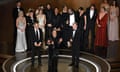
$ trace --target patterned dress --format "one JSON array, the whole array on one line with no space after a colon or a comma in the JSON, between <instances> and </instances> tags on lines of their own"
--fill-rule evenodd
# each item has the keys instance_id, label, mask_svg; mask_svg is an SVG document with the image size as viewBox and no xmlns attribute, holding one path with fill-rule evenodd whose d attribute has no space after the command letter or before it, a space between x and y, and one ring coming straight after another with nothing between
<instances>
[{"instance_id":1,"label":"patterned dress","mask_svg":"<svg viewBox=\"0 0 120 72\"><path fill-rule=\"evenodd\" d=\"M102 27L97 27L96 34L95 42L95 46L106 47L107 47L107 41L108 43L107 38L107 24L108 18L108 14L107 14L102 17L104 18L99 19L99 15L97 19L99 20L98 21L98 22L101 26Z\"/></svg>"},{"instance_id":2,"label":"patterned dress","mask_svg":"<svg viewBox=\"0 0 120 72\"><path fill-rule=\"evenodd\" d=\"M117 12L118 8L117 7L113 8L115 7L111 7L110 12L110 21L108 25L108 40L113 41L119 40L119 25Z\"/></svg>"}]
</instances>

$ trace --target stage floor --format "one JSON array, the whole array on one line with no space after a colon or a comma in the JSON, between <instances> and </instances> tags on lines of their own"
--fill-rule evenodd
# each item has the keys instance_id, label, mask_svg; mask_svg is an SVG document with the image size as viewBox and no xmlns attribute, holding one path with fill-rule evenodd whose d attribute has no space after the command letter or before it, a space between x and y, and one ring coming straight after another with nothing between
<instances>
[{"instance_id":1,"label":"stage floor","mask_svg":"<svg viewBox=\"0 0 120 72\"><path fill-rule=\"evenodd\" d=\"M58 72L110 72L110 67L109 63L105 60L99 57L88 53L82 52L81 52L80 56L81 55L79 59L80 59L79 64L79 68L68 66L71 62L71 56L69 55L63 55L65 54L59 55L58 62ZM32 65L31 67L31 58L28 53L16 53L16 56L13 57L7 60L6 61L3 66L4 71L11 72L48 72L48 56L46 55L42 55L42 66L39 66L38 64L37 57L36 55L35 64L34 68Z\"/></svg>"}]
</instances>

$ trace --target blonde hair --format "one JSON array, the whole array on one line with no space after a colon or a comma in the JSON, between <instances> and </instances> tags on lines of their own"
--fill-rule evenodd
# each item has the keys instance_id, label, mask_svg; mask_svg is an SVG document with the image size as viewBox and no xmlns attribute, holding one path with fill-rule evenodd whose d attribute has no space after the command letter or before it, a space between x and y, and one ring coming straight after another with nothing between
<instances>
[{"instance_id":1,"label":"blonde hair","mask_svg":"<svg viewBox=\"0 0 120 72\"><path fill-rule=\"evenodd\" d=\"M24 15L23 11L19 11L18 14L18 16L22 16L20 15L24 16Z\"/></svg>"}]
</instances>

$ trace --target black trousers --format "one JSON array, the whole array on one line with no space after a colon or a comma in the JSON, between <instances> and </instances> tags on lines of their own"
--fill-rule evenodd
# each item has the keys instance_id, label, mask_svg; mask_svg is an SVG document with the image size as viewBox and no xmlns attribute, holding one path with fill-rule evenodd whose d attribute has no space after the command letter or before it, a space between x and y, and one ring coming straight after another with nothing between
<instances>
[{"instance_id":1,"label":"black trousers","mask_svg":"<svg viewBox=\"0 0 120 72\"><path fill-rule=\"evenodd\" d=\"M13 27L14 25L13 29L14 27L13 34L13 54L15 54L16 41L17 37L17 29L16 24L16 20L14 20L13 23L14 24Z\"/></svg>"},{"instance_id":2,"label":"black trousers","mask_svg":"<svg viewBox=\"0 0 120 72\"><path fill-rule=\"evenodd\" d=\"M85 47L87 51L88 48L90 52L93 52L94 51L94 47L95 35L95 26L91 26L93 25L89 26L86 30L84 34L84 49ZM89 40L89 34L91 31L91 37L90 35L91 38ZM90 43L90 47L89 46ZM91 41L92 42L90 42L90 41Z\"/></svg>"},{"instance_id":3,"label":"black trousers","mask_svg":"<svg viewBox=\"0 0 120 72\"><path fill-rule=\"evenodd\" d=\"M58 53L56 49L55 48L54 50L52 46L49 46L48 53L48 72L57 72L58 60L58 54L56 53Z\"/></svg>"},{"instance_id":4,"label":"black trousers","mask_svg":"<svg viewBox=\"0 0 120 72\"><path fill-rule=\"evenodd\" d=\"M49 38L51 38L52 31L52 27L46 27L45 29L46 29L45 31L46 35L45 33L45 38L46 42Z\"/></svg>"},{"instance_id":5,"label":"black trousers","mask_svg":"<svg viewBox=\"0 0 120 72\"><path fill-rule=\"evenodd\" d=\"M36 54L38 57L38 64L41 64L41 55L40 48L42 47L33 47L32 50L32 57L31 62L32 60L32 65L34 65L35 59Z\"/></svg>"},{"instance_id":6,"label":"black trousers","mask_svg":"<svg viewBox=\"0 0 120 72\"><path fill-rule=\"evenodd\" d=\"M26 34L27 46L27 51L31 51L32 49L32 42L31 38L32 40L31 33L32 26L27 26L26 29Z\"/></svg>"},{"instance_id":7,"label":"black trousers","mask_svg":"<svg viewBox=\"0 0 120 72\"><path fill-rule=\"evenodd\" d=\"M78 66L79 65L79 61L80 51L79 49L72 48L72 64Z\"/></svg>"}]
</instances>

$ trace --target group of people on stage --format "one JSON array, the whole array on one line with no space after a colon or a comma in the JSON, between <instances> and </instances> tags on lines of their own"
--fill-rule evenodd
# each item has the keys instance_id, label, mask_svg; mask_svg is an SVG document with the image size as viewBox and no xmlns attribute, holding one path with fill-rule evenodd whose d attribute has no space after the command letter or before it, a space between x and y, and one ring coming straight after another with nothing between
<instances>
[{"instance_id":1,"label":"group of people on stage","mask_svg":"<svg viewBox=\"0 0 120 72\"><path fill-rule=\"evenodd\" d=\"M56 70L51 72L57 72L57 56L59 54L59 50L57 49L64 48L71 48L72 50L72 62L70 65L70 66L75 65L77 68L79 63L79 58L80 50L82 51L86 51L94 54L94 53L100 56L99 54L100 52L104 54L104 57L106 57L107 50L108 40L113 41L119 40L119 28L118 24L119 8L118 8L116 0L113 0L112 4L110 6L107 2L107 0L103 0L105 1L101 4L99 12L98 11L94 4L91 4L86 10L82 7L78 8L78 10L76 11L71 8L67 9L69 8L65 5L60 13L59 8L55 7L56 8L52 9L51 4L48 3L45 8L43 5L38 6L38 8L36 9L31 9L31 7L25 15L24 9L21 6L21 2L19 1L17 1L16 6L13 11L13 15L15 27L15 31L14 29L16 35L15 52L23 52L27 50L30 51L32 51L32 65L34 65L34 61L35 53L38 53L38 60L40 66L41 64L41 54L40 49L43 48L48 50L49 60L48 64L51 70L48 71L51 71L53 67L56 67L55 69Z\"/></svg>"}]
</instances>

